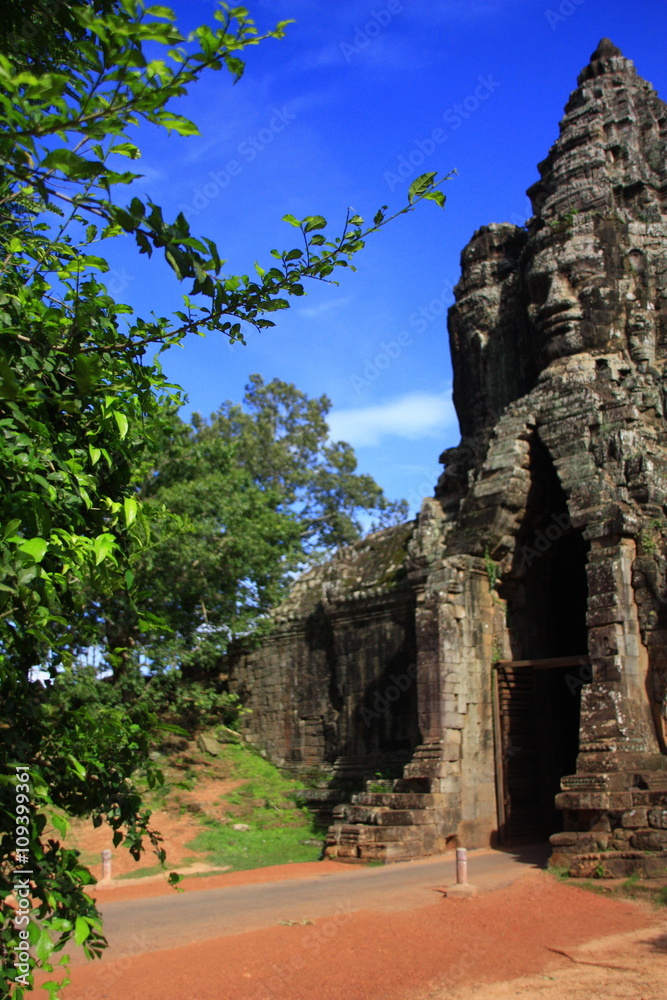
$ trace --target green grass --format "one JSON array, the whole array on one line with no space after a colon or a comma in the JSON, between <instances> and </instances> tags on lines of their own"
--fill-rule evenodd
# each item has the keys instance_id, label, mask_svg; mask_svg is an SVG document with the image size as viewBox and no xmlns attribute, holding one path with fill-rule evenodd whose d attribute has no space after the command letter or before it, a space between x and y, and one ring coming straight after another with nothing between
<instances>
[{"instance_id":1,"label":"green grass","mask_svg":"<svg viewBox=\"0 0 667 1000\"><path fill-rule=\"evenodd\" d=\"M197 837L186 846L193 850L208 852L206 863L223 866L229 865L236 870L244 870L294 862L316 861L320 855L319 847L300 845L300 840L308 837L309 827L298 829L294 828L252 829L248 832L241 833L234 831L229 826L208 826Z\"/></svg>"},{"instance_id":2,"label":"green grass","mask_svg":"<svg viewBox=\"0 0 667 1000\"><path fill-rule=\"evenodd\" d=\"M651 880L645 880L639 873L634 873L621 882L614 880L609 884L607 880L594 873L592 878L584 879L570 877L568 869L551 866L547 869L558 881L567 882L574 887L584 889L599 895L616 898L638 900L642 899L653 902L657 906L667 906L667 886L656 888L656 883Z\"/></svg>"},{"instance_id":3,"label":"green grass","mask_svg":"<svg viewBox=\"0 0 667 1000\"><path fill-rule=\"evenodd\" d=\"M321 832L316 829L312 816L294 801L295 792L305 787L303 783L286 775L257 753L242 745L229 744L224 747L224 757L230 778L244 781L243 785L226 795L224 802L228 807L226 824L210 818L203 820L201 833L186 845L189 849L206 854L205 863L241 870L293 862L315 861L320 857L321 847L301 844L302 840L321 837ZM251 827L247 833L231 829L235 823L243 823Z\"/></svg>"}]
</instances>

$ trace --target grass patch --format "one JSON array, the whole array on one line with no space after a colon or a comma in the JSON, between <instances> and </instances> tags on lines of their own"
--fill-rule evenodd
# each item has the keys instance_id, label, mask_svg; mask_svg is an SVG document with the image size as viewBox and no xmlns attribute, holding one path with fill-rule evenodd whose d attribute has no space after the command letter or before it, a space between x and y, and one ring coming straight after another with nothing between
<instances>
[{"instance_id":1,"label":"grass patch","mask_svg":"<svg viewBox=\"0 0 667 1000\"><path fill-rule=\"evenodd\" d=\"M308 827L298 830L294 828L252 829L248 832L238 832L225 825L208 825L193 841L187 845L190 849L207 853L206 862L213 865L230 866L235 870L243 870L295 862L317 861L321 852L319 847L301 845L300 840L305 839L309 831Z\"/></svg>"},{"instance_id":2,"label":"grass patch","mask_svg":"<svg viewBox=\"0 0 667 1000\"><path fill-rule=\"evenodd\" d=\"M295 801L296 793L305 787L303 783L285 774L260 755L243 745L229 744L224 747L224 762L230 778L243 781L241 786L225 796L223 807L226 812L226 823L208 817L203 820L201 833L187 844L188 848L206 856L204 860L207 864L232 867L235 871L293 862L315 861L321 856L321 846L301 844L302 839L323 839L314 822L312 815ZM248 831L235 831L232 826L240 822L250 827Z\"/></svg>"},{"instance_id":3,"label":"grass patch","mask_svg":"<svg viewBox=\"0 0 667 1000\"><path fill-rule=\"evenodd\" d=\"M610 880L598 877L594 873L592 878L584 879L570 877L568 869L549 866L548 870L558 881L565 882L574 887L587 890L599 895L620 899L651 902L656 906L667 906L667 885L661 885L663 880L643 878L639 873L634 873L623 880L617 879Z\"/></svg>"}]
</instances>

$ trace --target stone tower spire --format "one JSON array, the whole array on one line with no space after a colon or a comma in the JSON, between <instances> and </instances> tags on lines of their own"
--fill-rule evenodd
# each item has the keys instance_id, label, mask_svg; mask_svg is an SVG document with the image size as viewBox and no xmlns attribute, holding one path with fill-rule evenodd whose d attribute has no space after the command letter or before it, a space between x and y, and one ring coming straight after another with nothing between
<instances>
[{"instance_id":1,"label":"stone tower spire","mask_svg":"<svg viewBox=\"0 0 667 1000\"><path fill-rule=\"evenodd\" d=\"M667 211L667 109L649 83L637 75L634 65L609 39L603 38L593 53L588 64L579 75L577 89L570 95L560 127L560 135L544 161L539 164L541 179L528 190L535 215L549 221L575 212L596 211L604 215L620 212L625 221L659 222Z\"/></svg>"}]
</instances>

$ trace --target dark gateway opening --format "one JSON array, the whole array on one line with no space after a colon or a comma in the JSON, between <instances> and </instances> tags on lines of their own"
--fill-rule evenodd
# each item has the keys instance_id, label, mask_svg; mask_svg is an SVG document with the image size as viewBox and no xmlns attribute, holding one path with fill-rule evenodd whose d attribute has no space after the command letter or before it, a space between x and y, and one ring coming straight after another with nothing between
<instances>
[{"instance_id":1,"label":"dark gateway opening","mask_svg":"<svg viewBox=\"0 0 667 1000\"><path fill-rule=\"evenodd\" d=\"M531 482L525 518L518 542L514 571L501 592L506 599L513 660L497 664L495 675L499 759L498 763L500 838L503 842L542 839L562 828L562 814L555 808L554 797L560 790L560 778L575 772L578 747L581 686L590 679L587 652L587 590L586 565L588 546L580 532L571 526L564 492L545 446L534 436L531 445Z\"/></svg>"}]
</instances>

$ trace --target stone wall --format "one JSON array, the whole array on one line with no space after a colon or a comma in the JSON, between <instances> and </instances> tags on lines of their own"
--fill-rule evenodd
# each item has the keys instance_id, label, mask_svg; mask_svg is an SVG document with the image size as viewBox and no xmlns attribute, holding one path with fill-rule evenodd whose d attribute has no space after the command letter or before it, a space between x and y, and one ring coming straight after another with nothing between
<instances>
[{"instance_id":1,"label":"stone wall","mask_svg":"<svg viewBox=\"0 0 667 1000\"><path fill-rule=\"evenodd\" d=\"M230 688L239 694L251 714L245 718L248 736L276 762L303 772L320 766L350 777L372 777L377 772L398 774L418 743L414 594L406 579L407 545L414 527L413 523L374 534L363 542L339 551L331 563L313 568L298 581L287 602L276 610L274 631L259 649L237 655L230 663Z\"/></svg>"}]
</instances>

